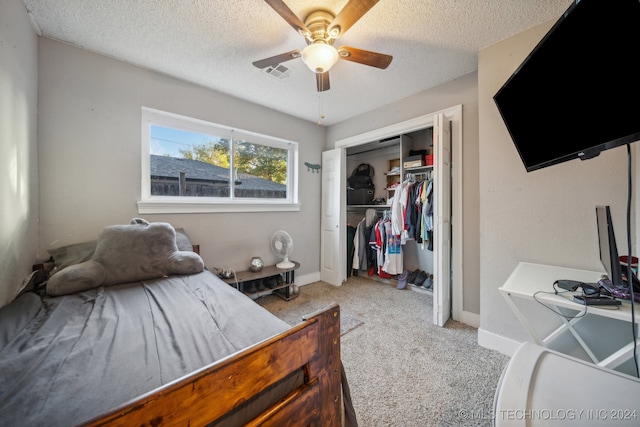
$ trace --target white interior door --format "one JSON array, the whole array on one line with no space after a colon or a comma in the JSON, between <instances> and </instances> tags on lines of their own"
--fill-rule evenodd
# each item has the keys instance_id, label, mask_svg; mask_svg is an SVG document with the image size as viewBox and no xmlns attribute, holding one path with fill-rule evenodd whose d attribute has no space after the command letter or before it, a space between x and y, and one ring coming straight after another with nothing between
<instances>
[{"instance_id":1,"label":"white interior door","mask_svg":"<svg viewBox=\"0 0 640 427\"><path fill-rule=\"evenodd\" d=\"M451 316L451 134L449 120L442 114L436 114L434 122L434 165L434 214L434 282L433 286L434 292L433 303L434 325L443 326Z\"/></svg>"},{"instance_id":2,"label":"white interior door","mask_svg":"<svg viewBox=\"0 0 640 427\"><path fill-rule=\"evenodd\" d=\"M342 206L342 202L346 202L346 182L343 171L346 160L345 150L340 148L322 152L322 164L321 241L320 280L338 286L346 279L346 215Z\"/></svg>"}]
</instances>

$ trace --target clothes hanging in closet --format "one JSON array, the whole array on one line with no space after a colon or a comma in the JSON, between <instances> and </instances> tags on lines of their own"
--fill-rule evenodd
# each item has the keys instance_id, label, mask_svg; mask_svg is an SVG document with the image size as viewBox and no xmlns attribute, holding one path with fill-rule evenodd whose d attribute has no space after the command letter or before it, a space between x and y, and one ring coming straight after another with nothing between
<instances>
[{"instance_id":1,"label":"clothes hanging in closet","mask_svg":"<svg viewBox=\"0 0 640 427\"><path fill-rule=\"evenodd\" d=\"M403 240L403 244L406 239L405 230L405 215L408 199L408 190L413 182L405 180L396 187L395 194L392 200L391 207L391 221L393 234L401 237L405 234L405 239Z\"/></svg>"},{"instance_id":2,"label":"clothes hanging in closet","mask_svg":"<svg viewBox=\"0 0 640 427\"><path fill-rule=\"evenodd\" d=\"M421 195L423 191L423 186L422 182L416 182L411 188L409 195L409 200L407 209L405 213L405 226L408 236L414 239L418 243L422 242L421 230L422 228L422 222L421 218L423 205L421 201Z\"/></svg>"},{"instance_id":3,"label":"clothes hanging in closet","mask_svg":"<svg viewBox=\"0 0 640 427\"><path fill-rule=\"evenodd\" d=\"M413 239L424 247L427 241L427 249L433 250L432 238L433 222L433 180L426 180L414 181L411 177L403 182L397 187L395 195L392 201L391 215L392 215L391 221L394 235L399 235L401 239L401 244L405 244L407 239Z\"/></svg>"},{"instance_id":4,"label":"clothes hanging in closet","mask_svg":"<svg viewBox=\"0 0 640 427\"><path fill-rule=\"evenodd\" d=\"M427 250L433 251L433 186L433 182L431 179L427 184L422 201L423 206L422 225L422 243L424 248L424 242L427 241Z\"/></svg>"},{"instance_id":5,"label":"clothes hanging in closet","mask_svg":"<svg viewBox=\"0 0 640 427\"><path fill-rule=\"evenodd\" d=\"M355 270L367 270L372 265L373 257L372 251L369 244L369 238L371 230L377 221L378 219L377 212L373 209L366 209L365 216L357 225L354 238L354 251L352 261L352 268Z\"/></svg>"},{"instance_id":6,"label":"clothes hanging in closet","mask_svg":"<svg viewBox=\"0 0 640 427\"><path fill-rule=\"evenodd\" d=\"M387 221L382 224L384 227L384 231L386 234L386 241L383 265L382 269L389 274L394 275L400 274L404 271L403 264L403 256L400 236L393 234L392 229L391 221Z\"/></svg>"},{"instance_id":7,"label":"clothes hanging in closet","mask_svg":"<svg viewBox=\"0 0 640 427\"><path fill-rule=\"evenodd\" d=\"M372 230L370 237L370 246L375 252L375 266L374 270L381 278L389 278L393 275L401 274L403 271L403 257L400 236L393 233L393 227L391 219L390 211L387 211L385 216L376 223Z\"/></svg>"},{"instance_id":8,"label":"clothes hanging in closet","mask_svg":"<svg viewBox=\"0 0 640 427\"><path fill-rule=\"evenodd\" d=\"M356 228L348 223L347 228L347 277L350 277L352 275L353 267L353 260L355 249L354 243L356 232Z\"/></svg>"}]
</instances>

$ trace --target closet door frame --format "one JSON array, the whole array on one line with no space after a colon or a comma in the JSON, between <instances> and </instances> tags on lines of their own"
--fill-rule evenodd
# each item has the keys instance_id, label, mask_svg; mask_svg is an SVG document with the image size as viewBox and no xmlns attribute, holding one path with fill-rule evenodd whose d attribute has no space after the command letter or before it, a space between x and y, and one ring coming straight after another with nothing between
<instances>
[{"instance_id":1,"label":"closet door frame","mask_svg":"<svg viewBox=\"0 0 640 427\"><path fill-rule=\"evenodd\" d=\"M457 321L462 321L463 313L463 263L462 194L462 104L453 107L395 124L340 140L334 142L334 149L345 149L398 135L409 133L434 126L436 115L441 114L452 122L452 149L456 156L452 160L452 199L451 222L452 226L451 251L451 318ZM339 232L337 233L338 245L341 254L346 254L346 224L339 224ZM340 204L341 213L346 217L346 200ZM346 164L341 164L342 174L346 176ZM335 244L322 240L321 246ZM346 270L342 275L341 282L346 281Z\"/></svg>"}]
</instances>

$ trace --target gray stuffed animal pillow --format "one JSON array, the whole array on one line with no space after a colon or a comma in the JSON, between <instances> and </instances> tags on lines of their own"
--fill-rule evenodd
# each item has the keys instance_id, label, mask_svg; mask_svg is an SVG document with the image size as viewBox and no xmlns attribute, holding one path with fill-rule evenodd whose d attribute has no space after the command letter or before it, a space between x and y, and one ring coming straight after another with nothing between
<instances>
[{"instance_id":1,"label":"gray stuffed animal pillow","mask_svg":"<svg viewBox=\"0 0 640 427\"><path fill-rule=\"evenodd\" d=\"M173 274L193 274L203 271L204 263L201 257L194 252L179 250L176 243L176 232L170 224L161 222L151 223L141 219L133 219L129 225L115 225L106 227L99 236L94 254L90 260L70 266L52 276L46 286L47 293L53 296L64 295L97 287L157 278Z\"/></svg>"}]
</instances>

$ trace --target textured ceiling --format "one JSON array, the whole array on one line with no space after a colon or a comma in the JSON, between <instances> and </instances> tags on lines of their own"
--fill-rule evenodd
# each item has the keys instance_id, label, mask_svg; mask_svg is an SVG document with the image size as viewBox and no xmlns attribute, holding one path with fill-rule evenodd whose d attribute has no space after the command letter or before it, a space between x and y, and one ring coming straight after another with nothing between
<instances>
[{"instance_id":1,"label":"textured ceiling","mask_svg":"<svg viewBox=\"0 0 640 427\"><path fill-rule=\"evenodd\" d=\"M325 115L322 125L329 126L477 70L477 54L480 49L550 19L557 19L573 1L565 0L381 0L336 42L336 46L345 45L393 55L392 64L385 70L341 60L330 71L331 89L320 96L316 90L315 76L299 58L284 63L290 70L289 77L278 79L254 67L251 62L306 46L305 41L263 0L216 1L208 0L23 0L38 34L192 82L313 122L319 121L320 104ZM314 9L327 9L335 14L341 10L347 0L284 0L290 9L302 20Z\"/></svg>"}]
</instances>

